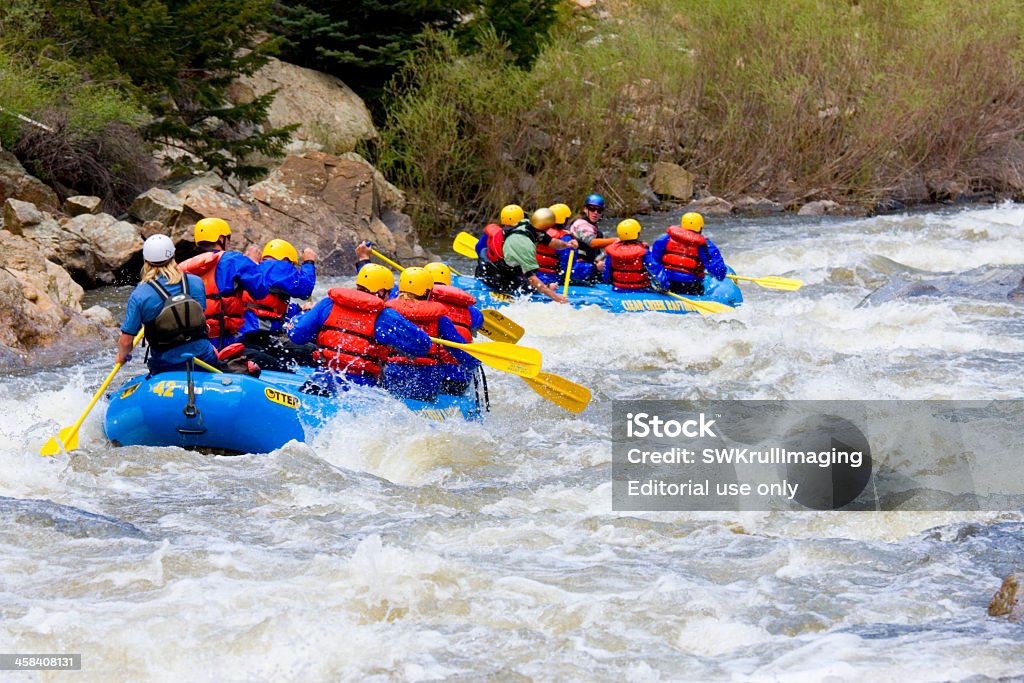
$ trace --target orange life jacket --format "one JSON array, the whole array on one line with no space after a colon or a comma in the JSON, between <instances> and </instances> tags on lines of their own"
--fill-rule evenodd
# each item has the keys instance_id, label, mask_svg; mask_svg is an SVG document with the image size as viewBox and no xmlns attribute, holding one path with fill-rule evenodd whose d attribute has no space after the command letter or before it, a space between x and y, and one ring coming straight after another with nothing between
<instances>
[{"instance_id":1,"label":"orange life jacket","mask_svg":"<svg viewBox=\"0 0 1024 683\"><path fill-rule=\"evenodd\" d=\"M379 377L384 363L388 356L389 347L376 341L374 329L377 318L384 307L384 302L376 296L358 290L343 288L333 288L327 292L334 304L316 339L321 358L325 359L329 368L349 374L365 375Z\"/></svg>"},{"instance_id":2,"label":"orange life jacket","mask_svg":"<svg viewBox=\"0 0 1024 683\"><path fill-rule=\"evenodd\" d=\"M650 284L649 278L643 260L647 250L647 245L641 241L632 240L624 242L616 242L605 248L611 270L611 283L616 289L631 290L649 289Z\"/></svg>"},{"instance_id":3,"label":"orange life jacket","mask_svg":"<svg viewBox=\"0 0 1024 683\"><path fill-rule=\"evenodd\" d=\"M670 226L667 231L669 236L662 261L666 269L691 275L698 280L702 279L704 275L704 265L699 254L699 249L706 245L706 239L702 234L677 226Z\"/></svg>"},{"instance_id":4,"label":"orange life jacket","mask_svg":"<svg viewBox=\"0 0 1024 683\"><path fill-rule=\"evenodd\" d=\"M447 308L444 304L435 301L406 299L392 299L387 302L386 306L395 310L408 320L416 325L430 336L437 338L439 334L439 319L446 314ZM388 363L427 365L448 364L457 362L444 349L441 345L433 343L430 350L426 356L419 358L413 358L394 352L388 358Z\"/></svg>"},{"instance_id":5,"label":"orange life jacket","mask_svg":"<svg viewBox=\"0 0 1024 683\"><path fill-rule=\"evenodd\" d=\"M206 296L205 316L210 339L219 339L236 335L244 323L245 304L242 297L240 287L236 282L234 289L222 293L218 288L215 278L217 266L224 253L224 251L202 253L179 264L179 270L197 275L203 280Z\"/></svg>"},{"instance_id":6,"label":"orange life jacket","mask_svg":"<svg viewBox=\"0 0 1024 683\"><path fill-rule=\"evenodd\" d=\"M457 287L440 284L436 284L431 291L429 300L443 304L446 308L444 315L450 318L466 342L471 342L472 338L471 323L471 315L468 307L476 304L476 299L467 292Z\"/></svg>"},{"instance_id":7,"label":"orange life jacket","mask_svg":"<svg viewBox=\"0 0 1024 683\"><path fill-rule=\"evenodd\" d=\"M538 243L536 247L536 256L539 266L539 271L550 274L558 274L560 263L560 258L557 251L548 244L544 244ZM549 228L546 233L553 239L562 239L564 236L569 235L568 231L556 228Z\"/></svg>"}]
</instances>

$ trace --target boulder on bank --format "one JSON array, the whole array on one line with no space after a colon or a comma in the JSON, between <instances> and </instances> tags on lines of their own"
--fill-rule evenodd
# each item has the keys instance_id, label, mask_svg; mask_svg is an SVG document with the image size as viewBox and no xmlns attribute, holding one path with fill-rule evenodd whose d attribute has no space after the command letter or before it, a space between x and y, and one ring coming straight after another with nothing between
<instances>
[{"instance_id":1,"label":"boulder on bank","mask_svg":"<svg viewBox=\"0 0 1024 683\"><path fill-rule=\"evenodd\" d=\"M683 208L683 212L698 212L705 216L715 216L728 215L732 213L734 208L732 204L724 199L713 195L710 195L691 202Z\"/></svg>"},{"instance_id":2,"label":"boulder on bank","mask_svg":"<svg viewBox=\"0 0 1024 683\"><path fill-rule=\"evenodd\" d=\"M164 225L170 225L176 222L184 208L181 198L164 189L158 188L153 188L136 197L129 209L129 214L143 223L150 221L158 221Z\"/></svg>"},{"instance_id":3,"label":"boulder on bank","mask_svg":"<svg viewBox=\"0 0 1024 683\"><path fill-rule=\"evenodd\" d=\"M0 148L0 205L10 198L31 203L43 211L55 212L59 211L60 203L56 193L41 181L28 173L13 154Z\"/></svg>"},{"instance_id":4,"label":"boulder on bank","mask_svg":"<svg viewBox=\"0 0 1024 683\"><path fill-rule=\"evenodd\" d=\"M31 359L29 352L38 347L80 349L83 345L92 347L113 342L114 331L102 323L111 319L109 311L105 317L101 310L90 309L90 315L83 314L81 305L83 290L61 267L45 258L36 244L28 238L0 230L0 357L12 360L16 358L27 364Z\"/></svg>"},{"instance_id":5,"label":"boulder on bank","mask_svg":"<svg viewBox=\"0 0 1024 683\"><path fill-rule=\"evenodd\" d=\"M354 246L362 240L372 240L379 250L402 263L421 263L430 256L419 245L410 220L395 207L404 205L404 197L369 163L354 153L340 156L311 151L299 156L291 156L265 180L253 185L240 199L205 187L195 188L184 197L182 214L172 232L172 237L186 252L190 247L193 226L200 218L212 216L224 218L232 227L233 248L241 250L250 245L261 246L275 237L287 239L298 249L310 247L319 252L318 273L325 275L353 274L354 270Z\"/></svg>"},{"instance_id":6,"label":"boulder on bank","mask_svg":"<svg viewBox=\"0 0 1024 683\"><path fill-rule=\"evenodd\" d=\"M802 205L796 214L800 216L816 216L833 215L841 212L842 208L837 202L830 200L818 200Z\"/></svg>"},{"instance_id":7,"label":"boulder on bank","mask_svg":"<svg viewBox=\"0 0 1024 683\"><path fill-rule=\"evenodd\" d=\"M64 202L64 213L72 217L84 214L96 214L100 213L102 206L102 200L100 197L78 195L67 198Z\"/></svg>"},{"instance_id":8,"label":"boulder on bank","mask_svg":"<svg viewBox=\"0 0 1024 683\"><path fill-rule=\"evenodd\" d=\"M298 124L298 129L292 134L293 142L288 148L292 153L310 149L317 150L324 148L335 151L352 151L359 141L377 138L377 133L368 110L361 98L337 77L272 59L253 75L243 77L234 83L228 94L236 104L246 103L272 91L278 91L268 111L268 125L275 128Z\"/></svg>"},{"instance_id":9,"label":"boulder on bank","mask_svg":"<svg viewBox=\"0 0 1024 683\"><path fill-rule=\"evenodd\" d=\"M757 197L746 195L736 201L733 208L738 213L753 215L761 215L781 213L786 209L781 203L762 197Z\"/></svg>"},{"instance_id":10,"label":"boulder on bank","mask_svg":"<svg viewBox=\"0 0 1024 683\"><path fill-rule=\"evenodd\" d=\"M650 186L657 195L686 202L690 201L694 193L694 184L696 175L673 163L659 161L652 165L647 181Z\"/></svg>"}]
</instances>

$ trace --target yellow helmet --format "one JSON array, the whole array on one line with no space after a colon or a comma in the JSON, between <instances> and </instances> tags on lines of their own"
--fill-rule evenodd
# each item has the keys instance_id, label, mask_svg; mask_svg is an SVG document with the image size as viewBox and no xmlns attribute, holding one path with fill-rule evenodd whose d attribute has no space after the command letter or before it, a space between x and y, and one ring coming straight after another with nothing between
<instances>
[{"instance_id":1,"label":"yellow helmet","mask_svg":"<svg viewBox=\"0 0 1024 683\"><path fill-rule=\"evenodd\" d=\"M539 208L532 213L530 221L532 226L539 230L545 230L555 225L556 219L554 212L548 208Z\"/></svg>"},{"instance_id":2,"label":"yellow helmet","mask_svg":"<svg viewBox=\"0 0 1024 683\"><path fill-rule=\"evenodd\" d=\"M402 271L399 281L399 293L409 293L419 297L425 296L430 289L432 289L435 283L433 276L427 269L420 267L410 267Z\"/></svg>"},{"instance_id":3,"label":"yellow helmet","mask_svg":"<svg viewBox=\"0 0 1024 683\"><path fill-rule=\"evenodd\" d=\"M565 223L571 217L572 212L569 206L563 203L558 203L548 208L555 214L556 224L561 225Z\"/></svg>"},{"instance_id":4,"label":"yellow helmet","mask_svg":"<svg viewBox=\"0 0 1024 683\"><path fill-rule=\"evenodd\" d=\"M682 216L681 227L685 229L700 233L704 225L704 220L701 214L696 212L688 212Z\"/></svg>"},{"instance_id":5,"label":"yellow helmet","mask_svg":"<svg viewBox=\"0 0 1024 683\"><path fill-rule=\"evenodd\" d=\"M634 219L630 218L622 221L617 225L617 235L621 241L629 241L638 239L641 229L640 223Z\"/></svg>"},{"instance_id":6,"label":"yellow helmet","mask_svg":"<svg viewBox=\"0 0 1024 683\"><path fill-rule=\"evenodd\" d=\"M435 284L451 285L451 273L450 269L446 264L439 262L430 262L424 268L431 273Z\"/></svg>"},{"instance_id":7,"label":"yellow helmet","mask_svg":"<svg viewBox=\"0 0 1024 683\"><path fill-rule=\"evenodd\" d=\"M395 281L393 272L389 269L379 264L367 264L361 268L357 275L356 282L357 286L361 286L371 293L375 294L382 290L390 291L393 287Z\"/></svg>"},{"instance_id":8,"label":"yellow helmet","mask_svg":"<svg viewBox=\"0 0 1024 683\"><path fill-rule=\"evenodd\" d=\"M217 242L220 238L231 234L231 229L228 223L224 219L213 217L208 217L200 220L195 224L194 231L194 240L196 243L203 242Z\"/></svg>"},{"instance_id":9,"label":"yellow helmet","mask_svg":"<svg viewBox=\"0 0 1024 683\"><path fill-rule=\"evenodd\" d=\"M262 256L265 258L271 258L290 261L294 265L298 265L298 254L296 249L293 245L286 241L281 239L275 239L268 242L263 249Z\"/></svg>"},{"instance_id":10,"label":"yellow helmet","mask_svg":"<svg viewBox=\"0 0 1024 683\"><path fill-rule=\"evenodd\" d=\"M514 226L523 220L525 214L523 208L517 205L507 205L501 210L500 221L503 226Z\"/></svg>"}]
</instances>

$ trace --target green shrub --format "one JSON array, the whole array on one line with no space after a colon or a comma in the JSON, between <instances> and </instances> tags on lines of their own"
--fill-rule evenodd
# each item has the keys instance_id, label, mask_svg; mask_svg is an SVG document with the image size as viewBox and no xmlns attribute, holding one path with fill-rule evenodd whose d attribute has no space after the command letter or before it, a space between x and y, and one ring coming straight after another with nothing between
<instances>
[{"instance_id":1,"label":"green shrub","mask_svg":"<svg viewBox=\"0 0 1024 683\"><path fill-rule=\"evenodd\" d=\"M28 170L53 186L65 197L73 193L94 194L103 198L106 208L115 212L123 208L157 176L156 169L148 154L148 146L141 138L139 128L146 120L145 111L120 90L111 86L83 81L74 65L43 60L42 65L26 65L0 48L0 102L4 111L0 113L0 144L15 151ZM30 119L45 127L25 122L16 115Z\"/></svg>"},{"instance_id":2,"label":"green shrub","mask_svg":"<svg viewBox=\"0 0 1024 683\"><path fill-rule=\"evenodd\" d=\"M739 0L648 0L614 3L601 3L612 15L599 21L580 13L557 27L530 70L515 69L499 41L492 39L470 54L461 54L445 37L433 36L392 91L389 118L379 149L380 162L408 191L423 217L442 214L444 203L469 211L470 219L493 218L500 206L513 200L528 207L564 201L576 208L585 193L597 190L611 199L617 212L633 211L640 199L629 183L650 161L671 161L692 170L711 193L732 197L749 193L798 202L811 194L870 204L908 177L958 179L972 185L982 180L986 159L1024 128L1022 49L1024 7L1012 0L965 4L933 0L780 0L768 4Z\"/></svg>"}]
</instances>

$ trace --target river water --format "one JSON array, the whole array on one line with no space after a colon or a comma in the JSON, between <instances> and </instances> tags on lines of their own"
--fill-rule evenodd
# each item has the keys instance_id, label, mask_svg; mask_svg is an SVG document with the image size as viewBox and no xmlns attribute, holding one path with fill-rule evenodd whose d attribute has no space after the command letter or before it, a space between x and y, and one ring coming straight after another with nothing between
<instances>
[{"instance_id":1,"label":"river water","mask_svg":"<svg viewBox=\"0 0 1024 683\"><path fill-rule=\"evenodd\" d=\"M798 292L768 291L747 282L744 307L723 316L620 315L541 304L515 304L505 312L529 330L521 343L542 349L546 369L592 387L593 405L576 417L546 402L513 376L490 373L491 412L483 424L429 424L391 403L366 418L339 417L309 445L293 443L268 456L213 457L171 448L113 448L102 438L102 402L81 430L81 451L52 458L37 455L40 445L80 413L112 363L112 350L74 365L0 377L0 549L0 651L12 653L81 653L82 672L6 673L2 679L59 681L498 680L972 681L1024 676L1024 627L987 617L985 607L1004 575L1024 564L1024 521L1020 512L615 513L611 509L611 398L906 399L1024 399L1024 309L1020 304L972 297L919 298L858 307L867 295L887 281L1024 261L1024 207L1008 205L858 219L776 217L709 221L706 231L739 274L799 276L808 284ZM645 237L653 238L672 216L644 217ZM127 295L123 289L100 294L111 304Z\"/></svg>"}]
</instances>

